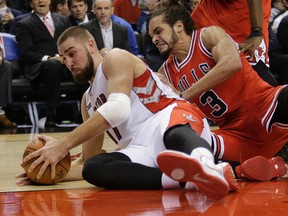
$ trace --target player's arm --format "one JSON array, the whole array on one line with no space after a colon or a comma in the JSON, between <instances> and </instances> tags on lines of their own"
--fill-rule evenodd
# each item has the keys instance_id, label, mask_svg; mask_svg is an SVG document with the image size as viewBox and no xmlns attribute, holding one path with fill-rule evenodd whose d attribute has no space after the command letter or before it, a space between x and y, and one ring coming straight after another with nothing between
<instances>
[{"instance_id":1,"label":"player's arm","mask_svg":"<svg viewBox=\"0 0 288 216\"><path fill-rule=\"evenodd\" d=\"M182 97L189 100L198 96L204 92L219 85L231 77L232 75L240 70L242 66L240 56L235 44L229 36L225 32L221 27L211 26L202 31L201 36L203 43L207 50L211 52L214 60L216 64L207 74L194 84L188 89L182 93Z\"/></svg>"},{"instance_id":2,"label":"player's arm","mask_svg":"<svg viewBox=\"0 0 288 216\"><path fill-rule=\"evenodd\" d=\"M132 55L125 51L118 49L114 50L111 50L105 57L102 64L103 71L107 79L107 89L108 95L107 102L100 106L94 114L87 118L88 113L82 113L84 119L83 123L65 136L60 141L65 144L65 148L69 150L98 136L102 136L109 129L117 126L127 119L129 117L131 106L130 101L130 97L133 81L133 75L134 60L130 58ZM82 102L82 109L86 107L86 103ZM97 152L100 150L100 146L98 146Z\"/></svg>"},{"instance_id":3,"label":"player's arm","mask_svg":"<svg viewBox=\"0 0 288 216\"><path fill-rule=\"evenodd\" d=\"M100 135L93 137L90 139L84 142L83 143L82 145L81 160L85 161L86 160L91 156L101 153L104 141L104 135L105 133L100 134ZM83 122L87 121L90 117L87 110L86 105L86 94L84 94L81 101L81 113L83 120Z\"/></svg>"},{"instance_id":4,"label":"player's arm","mask_svg":"<svg viewBox=\"0 0 288 216\"><path fill-rule=\"evenodd\" d=\"M247 0L247 6L249 10L250 20L250 24L251 28L250 33L246 40L239 44L239 48L244 54L248 53L250 54L250 58L251 60L254 56L255 49L259 46L263 38L262 29L263 31L263 17L262 0Z\"/></svg>"},{"instance_id":5,"label":"player's arm","mask_svg":"<svg viewBox=\"0 0 288 216\"><path fill-rule=\"evenodd\" d=\"M114 127L122 121L128 118L130 111L130 96L133 80L133 59L127 57L128 54L123 51L122 52L118 50L118 54L111 50L106 56L103 62L103 67L104 73L107 77L108 86L107 86L109 94L108 97L107 102L97 109L98 110L79 126L62 138L57 140L55 139L51 140L46 140L46 145L39 150L28 155L24 160L26 161L38 156L40 157L33 162L28 171L30 172L41 163L44 162L36 178L40 178L48 166L51 165L51 177L54 178L55 172L55 167L58 161L65 157L68 151L79 145L80 145L97 136L103 135L109 128ZM115 59L117 59L117 64L115 64ZM113 97L110 99L111 94Z\"/></svg>"}]
</instances>

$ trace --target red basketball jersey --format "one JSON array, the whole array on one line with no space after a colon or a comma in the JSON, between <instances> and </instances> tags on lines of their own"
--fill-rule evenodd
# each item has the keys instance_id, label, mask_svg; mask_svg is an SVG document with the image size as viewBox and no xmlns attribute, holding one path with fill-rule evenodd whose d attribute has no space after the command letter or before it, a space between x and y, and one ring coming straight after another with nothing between
<instances>
[{"instance_id":1,"label":"red basketball jersey","mask_svg":"<svg viewBox=\"0 0 288 216\"><path fill-rule=\"evenodd\" d=\"M223 146L217 149L222 152L214 153L216 157L235 161L240 160L241 157L247 159L256 155L262 155L268 157L273 156L288 140L287 126L277 127L270 126L271 119L277 105L277 98L280 91L284 86L272 87L260 78L242 54L241 53L242 68L227 80L218 86L203 93L190 101L196 104L205 115L219 124L220 129L215 131L217 135L216 145ZM183 91L187 89L200 79L213 68L216 64L212 57L212 55L204 46L200 37L202 29L193 32L188 55L182 62L178 62L175 56L170 56L163 65L165 74L168 79L178 90Z\"/></svg>"}]
</instances>

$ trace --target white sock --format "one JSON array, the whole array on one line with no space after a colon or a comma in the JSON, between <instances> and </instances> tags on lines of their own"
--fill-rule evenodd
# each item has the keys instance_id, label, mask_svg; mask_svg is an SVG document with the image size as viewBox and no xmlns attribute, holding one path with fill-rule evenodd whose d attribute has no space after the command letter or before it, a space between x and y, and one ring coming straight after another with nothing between
<instances>
[{"instance_id":1,"label":"white sock","mask_svg":"<svg viewBox=\"0 0 288 216\"><path fill-rule=\"evenodd\" d=\"M161 181L163 189L179 188L180 188L180 185L178 181L176 181L169 177L165 174L163 172Z\"/></svg>"}]
</instances>

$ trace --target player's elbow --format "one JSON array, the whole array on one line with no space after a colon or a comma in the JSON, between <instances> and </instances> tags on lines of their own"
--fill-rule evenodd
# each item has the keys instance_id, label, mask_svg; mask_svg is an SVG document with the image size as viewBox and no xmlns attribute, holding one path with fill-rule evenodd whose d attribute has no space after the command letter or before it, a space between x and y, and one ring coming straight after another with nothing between
<instances>
[{"instance_id":1,"label":"player's elbow","mask_svg":"<svg viewBox=\"0 0 288 216\"><path fill-rule=\"evenodd\" d=\"M100 107L99 107L97 111L101 114L104 119L109 123L112 128L118 126L129 118L131 111L131 105L130 96L129 98L126 94L120 93L113 93L109 95L107 102Z\"/></svg>"},{"instance_id":2,"label":"player's elbow","mask_svg":"<svg viewBox=\"0 0 288 216\"><path fill-rule=\"evenodd\" d=\"M238 58L240 57L236 58L234 62L235 62L234 65L236 71L238 71L242 69L242 63L240 58Z\"/></svg>"}]
</instances>

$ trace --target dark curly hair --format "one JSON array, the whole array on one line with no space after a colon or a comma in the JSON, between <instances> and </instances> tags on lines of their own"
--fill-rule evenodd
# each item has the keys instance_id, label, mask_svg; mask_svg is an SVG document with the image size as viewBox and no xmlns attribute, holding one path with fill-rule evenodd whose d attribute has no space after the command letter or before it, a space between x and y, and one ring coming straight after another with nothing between
<instances>
[{"instance_id":1,"label":"dark curly hair","mask_svg":"<svg viewBox=\"0 0 288 216\"><path fill-rule=\"evenodd\" d=\"M151 14L151 18L159 16L163 16L163 21L167 23L169 26L173 27L173 26L176 22L180 20L184 25L184 29L186 33L190 35L195 28L194 27L194 23L190 15L185 6L181 0L162 0Z\"/></svg>"}]
</instances>

